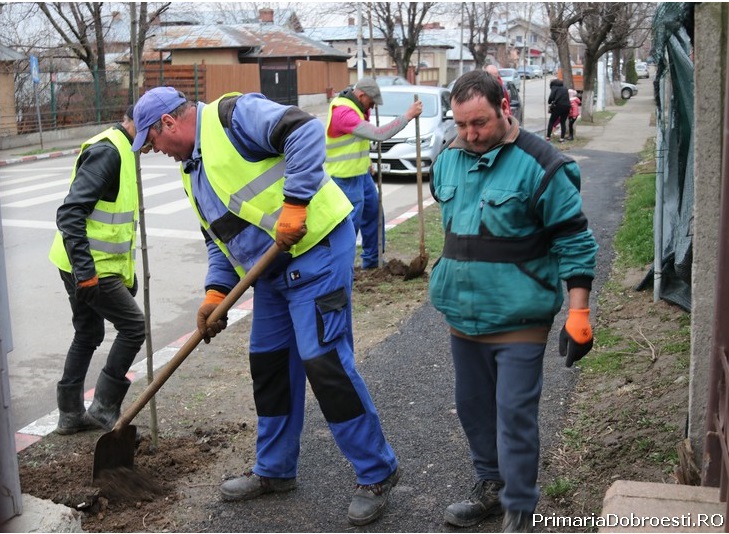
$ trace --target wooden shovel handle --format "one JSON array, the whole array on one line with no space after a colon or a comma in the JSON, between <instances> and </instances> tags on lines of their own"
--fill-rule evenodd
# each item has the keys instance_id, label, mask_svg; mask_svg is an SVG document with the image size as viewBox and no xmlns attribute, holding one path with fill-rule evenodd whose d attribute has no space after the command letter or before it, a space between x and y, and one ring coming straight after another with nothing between
<instances>
[{"instance_id":1,"label":"wooden shovel handle","mask_svg":"<svg viewBox=\"0 0 729 534\"><path fill-rule=\"evenodd\" d=\"M196 328L193 333L167 364L157 373L153 380L134 402L120 417L111 432L117 432L127 426L156 393L174 372L199 344L203 339L202 333ZM275 242L252 267L210 315L207 322L211 323L223 318L237 301L279 254L280 249Z\"/></svg>"}]
</instances>

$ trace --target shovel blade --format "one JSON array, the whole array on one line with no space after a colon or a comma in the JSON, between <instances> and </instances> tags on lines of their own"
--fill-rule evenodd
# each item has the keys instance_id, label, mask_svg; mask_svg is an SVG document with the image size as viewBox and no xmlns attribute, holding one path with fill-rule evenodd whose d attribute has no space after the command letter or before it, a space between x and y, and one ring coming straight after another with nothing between
<instances>
[{"instance_id":1,"label":"shovel blade","mask_svg":"<svg viewBox=\"0 0 729 534\"><path fill-rule=\"evenodd\" d=\"M134 466L134 461L136 433L136 426L132 425L128 425L104 434L98 439L95 449L93 467L93 482L96 483L101 475L105 471L112 470L127 469L132 470Z\"/></svg>"}]
</instances>

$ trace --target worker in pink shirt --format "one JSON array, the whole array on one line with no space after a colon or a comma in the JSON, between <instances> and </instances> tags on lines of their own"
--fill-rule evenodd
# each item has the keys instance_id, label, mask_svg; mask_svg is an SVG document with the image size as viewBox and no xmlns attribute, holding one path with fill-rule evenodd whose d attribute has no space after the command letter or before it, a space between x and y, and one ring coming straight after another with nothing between
<instances>
[{"instance_id":1,"label":"worker in pink shirt","mask_svg":"<svg viewBox=\"0 0 729 534\"><path fill-rule=\"evenodd\" d=\"M370 112L376 104L382 104L381 90L373 78L362 78L355 85L344 90L331 101L326 128L326 153L325 170L342 189L354 207L352 214L356 232L361 231L362 239L362 269L377 268L379 264L379 256L377 235L379 206L378 195L370 170L370 141L383 141L391 138L400 131L413 119L422 113L422 101L414 102L403 115L383 126L377 127L369 123ZM382 225L382 242L384 251L384 219Z\"/></svg>"}]
</instances>

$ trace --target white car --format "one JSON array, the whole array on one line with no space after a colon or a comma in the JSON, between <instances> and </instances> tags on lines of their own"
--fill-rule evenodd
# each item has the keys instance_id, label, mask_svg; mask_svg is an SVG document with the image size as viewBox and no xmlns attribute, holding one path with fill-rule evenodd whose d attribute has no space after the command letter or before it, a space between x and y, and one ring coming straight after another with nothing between
<instances>
[{"instance_id":1,"label":"white car","mask_svg":"<svg viewBox=\"0 0 729 534\"><path fill-rule=\"evenodd\" d=\"M627 100L634 96L638 94L638 88L635 84L631 84L626 82L621 82L621 97L625 100Z\"/></svg>"},{"instance_id":2,"label":"white car","mask_svg":"<svg viewBox=\"0 0 729 534\"><path fill-rule=\"evenodd\" d=\"M649 78L650 76L647 63L643 62L636 62L635 65L635 70L637 75L639 79L642 78Z\"/></svg>"},{"instance_id":3,"label":"white car","mask_svg":"<svg viewBox=\"0 0 729 534\"><path fill-rule=\"evenodd\" d=\"M425 175L429 175L431 166L439 154L456 136L455 125L451 115L445 116L450 109L450 92L447 88L430 86L402 85L380 87L383 104L378 106L379 124L384 125L404 114L414 101L414 94L423 102L423 111L419 118L421 145L421 172ZM413 119L407 126L393 137L380 143L381 149L382 173L403 176L415 176L417 172L416 163L416 123ZM377 142L370 142L370 157L376 173L378 163ZM370 122L375 125L376 115L373 109L370 115Z\"/></svg>"}]
</instances>

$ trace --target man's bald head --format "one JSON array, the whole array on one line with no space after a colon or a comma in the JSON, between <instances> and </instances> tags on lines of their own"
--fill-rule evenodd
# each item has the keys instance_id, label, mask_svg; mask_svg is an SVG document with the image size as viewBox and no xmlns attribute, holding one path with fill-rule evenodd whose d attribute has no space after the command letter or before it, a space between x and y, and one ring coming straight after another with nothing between
<instances>
[{"instance_id":1,"label":"man's bald head","mask_svg":"<svg viewBox=\"0 0 729 534\"><path fill-rule=\"evenodd\" d=\"M487 73L498 78L499 77L499 73L498 69L495 65L491 64L487 66L484 69L486 73Z\"/></svg>"}]
</instances>

